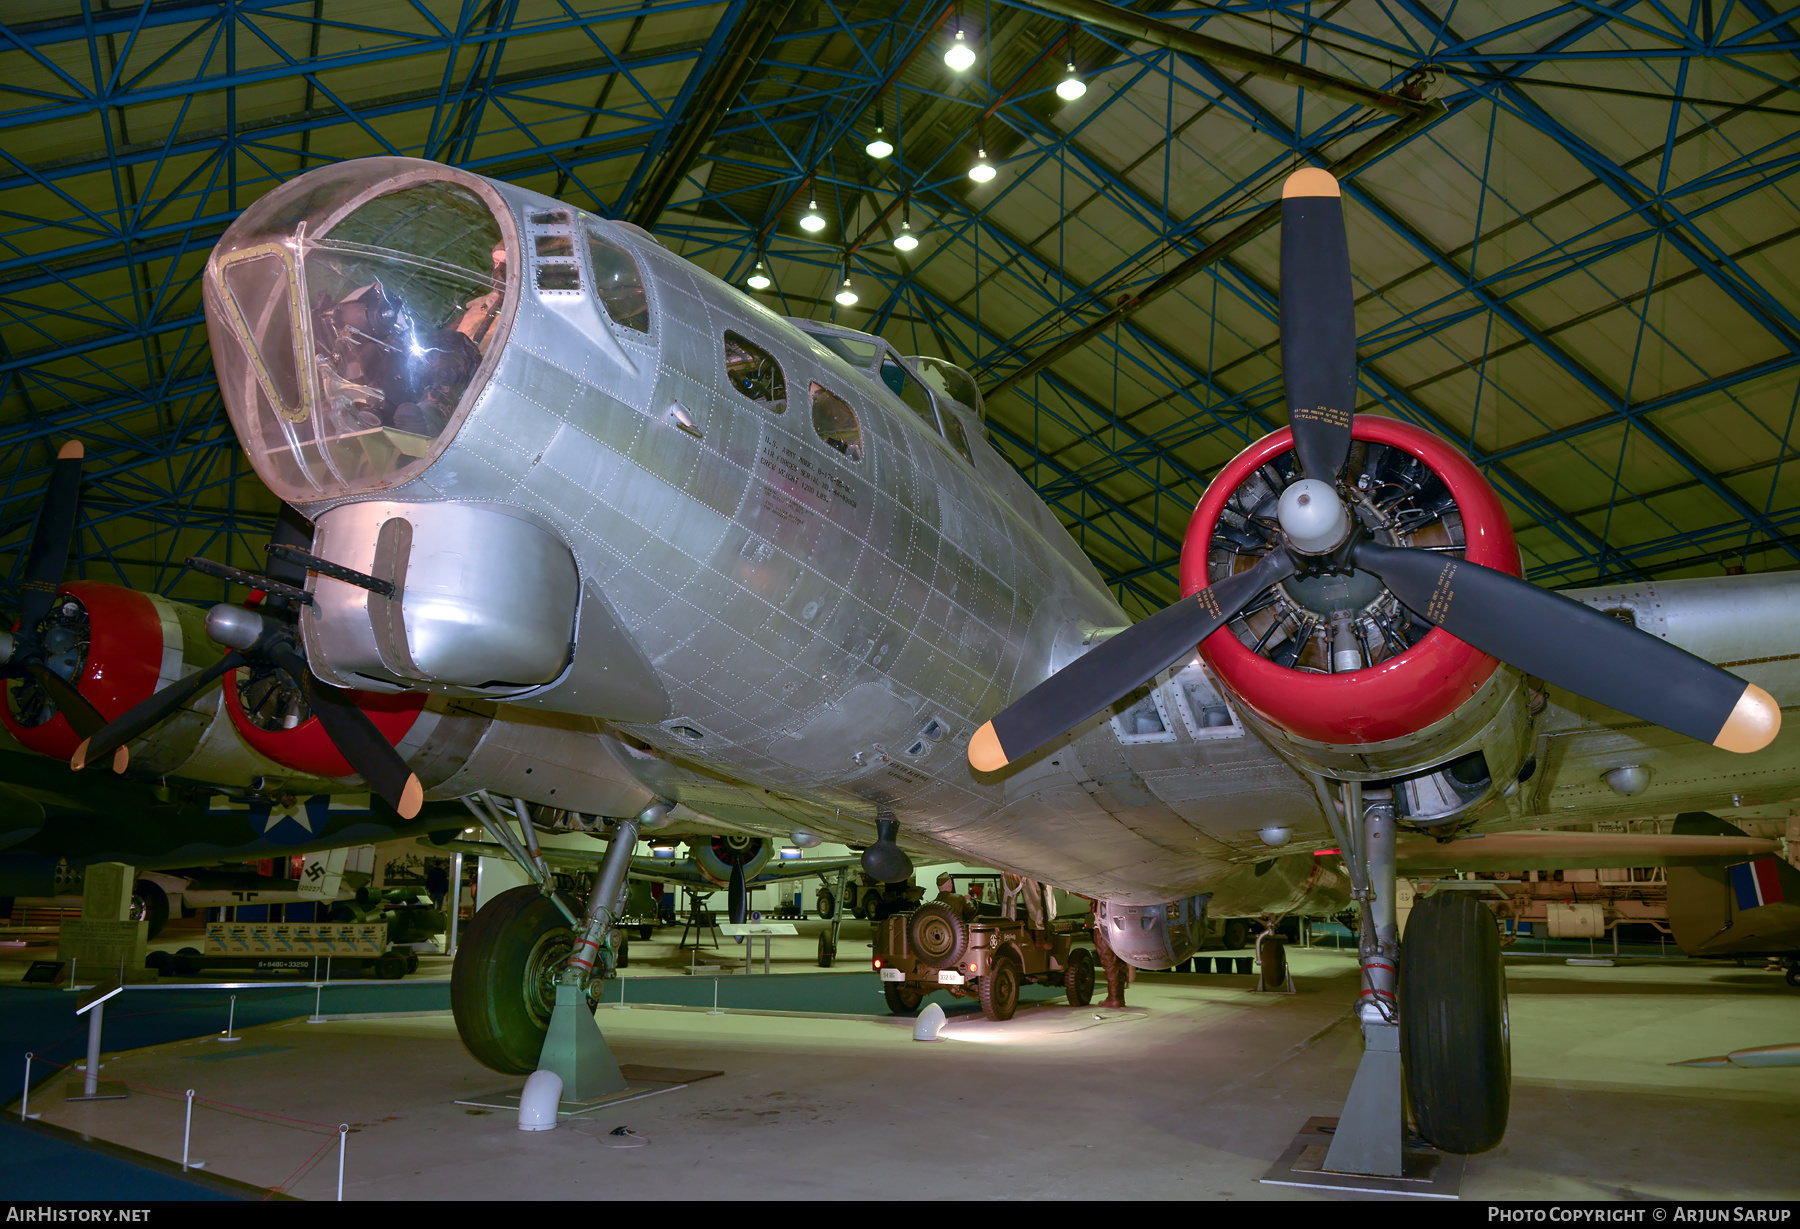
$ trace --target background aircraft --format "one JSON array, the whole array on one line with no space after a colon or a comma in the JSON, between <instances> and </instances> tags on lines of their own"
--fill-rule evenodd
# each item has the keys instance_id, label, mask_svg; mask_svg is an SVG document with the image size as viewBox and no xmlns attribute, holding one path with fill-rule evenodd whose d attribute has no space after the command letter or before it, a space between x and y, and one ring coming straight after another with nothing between
<instances>
[{"instance_id":1,"label":"background aircraft","mask_svg":"<svg viewBox=\"0 0 1800 1229\"><path fill-rule=\"evenodd\" d=\"M1186 543L1183 602L1133 628L1056 519L982 438L980 395L965 372L838 328L784 319L664 250L644 233L514 186L417 160L378 157L302 174L243 212L212 253L205 282L210 339L232 421L260 477L313 522L304 587L285 610L214 609L214 634L270 669L386 696L416 714L380 776L407 798L491 792L616 821L584 918L566 920L530 887L491 901L459 957L459 1024L473 1053L503 1071L532 1067L547 1017L545 970L532 965L533 936L576 922L563 980L587 979L640 830L707 819L770 834L801 828L866 848L863 867L887 880L910 875L908 850L1010 871L1092 897L1121 957L1165 968L1192 952L1209 905L1295 902L1318 870L1311 851L1336 844L1366 899L1364 1029L1393 1027L1395 959L1420 961L1399 1010L1449 1024L1406 1031L1411 1100L1427 1138L1457 1152L1497 1143L1506 1117L1504 998L1460 991L1500 983L1492 918L1467 899L1432 898L1404 954L1392 921L1393 835L1402 827L1436 836L1566 817L1704 806L1739 773L1728 753L1768 747L1795 695L1795 576L1680 582L1561 597L1524 585L1506 516L1483 476L1444 440L1397 421L1356 415L1350 274L1335 183L1312 171L1291 178L1283 207L1283 358L1293 423L1226 464L1197 508ZM1791 795L1800 778L1791 734L1744 775L1759 795ZM532 732L479 765L458 740L463 713ZM1477 1097L1446 1096L1445 1078L1480 1071ZM1636 792L1605 784L1626 767L1647 774ZM285 733L258 745L280 761Z\"/></svg>"},{"instance_id":2,"label":"background aircraft","mask_svg":"<svg viewBox=\"0 0 1800 1229\"><path fill-rule=\"evenodd\" d=\"M1786 979L1789 985L1800 985L1800 872L1783 858L1772 852L1724 866L1673 868L1668 871L1668 905L1670 926L1676 943L1690 956L1729 957L1764 956L1780 959L1786 966ZM1744 837L1742 830L1710 813L1691 813L1678 816L1673 832L1694 837Z\"/></svg>"}]
</instances>

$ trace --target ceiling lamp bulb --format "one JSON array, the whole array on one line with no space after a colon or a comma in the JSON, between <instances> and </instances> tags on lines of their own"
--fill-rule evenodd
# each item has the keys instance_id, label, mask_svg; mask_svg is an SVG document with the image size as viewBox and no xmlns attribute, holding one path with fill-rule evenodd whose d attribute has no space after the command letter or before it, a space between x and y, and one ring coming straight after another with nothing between
<instances>
[{"instance_id":1,"label":"ceiling lamp bulb","mask_svg":"<svg viewBox=\"0 0 1800 1229\"><path fill-rule=\"evenodd\" d=\"M763 263L758 260L752 273L747 279L746 283L750 289L759 291L767 289L772 283L770 278L765 274Z\"/></svg>"},{"instance_id":2,"label":"ceiling lamp bulb","mask_svg":"<svg viewBox=\"0 0 1800 1229\"><path fill-rule=\"evenodd\" d=\"M816 233L824 229L826 225L826 219L819 213L816 198L809 201L808 211L800 221L801 227L809 232Z\"/></svg>"},{"instance_id":3,"label":"ceiling lamp bulb","mask_svg":"<svg viewBox=\"0 0 1800 1229\"><path fill-rule=\"evenodd\" d=\"M1077 73L1073 64L1069 63L1067 67L1068 76L1056 86L1056 94L1066 101L1073 101L1082 97L1085 93L1087 88L1084 82Z\"/></svg>"},{"instance_id":4,"label":"ceiling lamp bulb","mask_svg":"<svg viewBox=\"0 0 1800 1229\"><path fill-rule=\"evenodd\" d=\"M952 71L962 72L970 68L976 60L976 54L965 40L964 32L958 28L953 42L944 54L944 62Z\"/></svg>"},{"instance_id":5,"label":"ceiling lamp bulb","mask_svg":"<svg viewBox=\"0 0 1800 1229\"><path fill-rule=\"evenodd\" d=\"M894 151L894 146L885 139L882 126L878 124L873 138L865 148L866 153L873 159L884 159L890 156Z\"/></svg>"},{"instance_id":6,"label":"ceiling lamp bulb","mask_svg":"<svg viewBox=\"0 0 1800 1229\"><path fill-rule=\"evenodd\" d=\"M911 230L910 223L903 223L902 232L894 238L893 245L899 252L909 252L919 247L919 240Z\"/></svg>"},{"instance_id":7,"label":"ceiling lamp bulb","mask_svg":"<svg viewBox=\"0 0 1800 1229\"><path fill-rule=\"evenodd\" d=\"M995 169L988 160L984 149L979 149L977 162L969 169L968 174L969 178L978 183L986 183L994 179L997 173Z\"/></svg>"},{"instance_id":8,"label":"ceiling lamp bulb","mask_svg":"<svg viewBox=\"0 0 1800 1229\"><path fill-rule=\"evenodd\" d=\"M835 300L839 305L847 307L852 306L858 301L858 297L851 284L850 280L846 278L835 296Z\"/></svg>"}]
</instances>

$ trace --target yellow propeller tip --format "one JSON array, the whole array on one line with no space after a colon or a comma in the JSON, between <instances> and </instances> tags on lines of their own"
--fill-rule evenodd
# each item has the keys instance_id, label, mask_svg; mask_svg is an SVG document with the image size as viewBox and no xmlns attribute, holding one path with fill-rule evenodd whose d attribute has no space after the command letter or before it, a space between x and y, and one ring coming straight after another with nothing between
<instances>
[{"instance_id":1,"label":"yellow propeller tip","mask_svg":"<svg viewBox=\"0 0 1800 1229\"><path fill-rule=\"evenodd\" d=\"M1781 718L1779 705L1769 693L1755 684L1747 685L1713 743L1717 747L1739 753L1748 753L1758 751L1769 745L1779 733Z\"/></svg>"},{"instance_id":2,"label":"yellow propeller tip","mask_svg":"<svg viewBox=\"0 0 1800 1229\"><path fill-rule=\"evenodd\" d=\"M416 775L410 775L403 789L396 810L402 819L412 819L419 813L424 799L422 786Z\"/></svg>"},{"instance_id":3,"label":"yellow propeller tip","mask_svg":"<svg viewBox=\"0 0 1800 1229\"><path fill-rule=\"evenodd\" d=\"M1298 197L1339 197L1341 192L1338 180L1327 171L1319 168L1305 168L1293 173L1285 180L1282 191L1283 199Z\"/></svg>"},{"instance_id":4,"label":"yellow propeller tip","mask_svg":"<svg viewBox=\"0 0 1800 1229\"><path fill-rule=\"evenodd\" d=\"M73 771L82 771L86 765L87 754L91 740L83 739L76 749L70 760L70 766Z\"/></svg>"},{"instance_id":5,"label":"yellow propeller tip","mask_svg":"<svg viewBox=\"0 0 1800 1229\"><path fill-rule=\"evenodd\" d=\"M69 440L58 451L58 460L80 460L85 456L85 450L83 444L77 440Z\"/></svg>"},{"instance_id":6,"label":"yellow propeller tip","mask_svg":"<svg viewBox=\"0 0 1800 1229\"><path fill-rule=\"evenodd\" d=\"M991 721L982 726L971 739L968 749L968 759L972 767L978 772L993 772L1005 767L1010 762Z\"/></svg>"}]
</instances>

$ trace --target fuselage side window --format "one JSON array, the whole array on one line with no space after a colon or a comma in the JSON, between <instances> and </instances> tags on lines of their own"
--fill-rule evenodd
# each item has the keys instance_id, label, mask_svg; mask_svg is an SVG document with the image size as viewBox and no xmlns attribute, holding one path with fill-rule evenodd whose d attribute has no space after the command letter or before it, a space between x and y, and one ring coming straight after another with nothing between
<instances>
[{"instance_id":1,"label":"fuselage side window","mask_svg":"<svg viewBox=\"0 0 1800 1229\"><path fill-rule=\"evenodd\" d=\"M929 392L921 382L910 374L891 354L882 359L880 374L883 381L929 427L935 432L940 430Z\"/></svg>"},{"instance_id":2,"label":"fuselage side window","mask_svg":"<svg viewBox=\"0 0 1800 1229\"><path fill-rule=\"evenodd\" d=\"M726 373L731 387L742 395L775 413L783 413L788 405L784 373L773 356L741 335L727 331L725 337Z\"/></svg>"},{"instance_id":3,"label":"fuselage side window","mask_svg":"<svg viewBox=\"0 0 1800 1229\"><path fill-rule=\"evenodd\" d=\"M639 267L630 252L607 241L589 229L586 236L596 295L609 318L620 327L645 334L650 332L650 314L644 285Z\"/></svg>"},{"instance_id":4,"label":"fuselage side window","mask_svg":"<svg viewBox=\"0 0 1800 1229\"><path fill-rule=\"evenodd\" d=\"M861 462L862 450L859 421L854 410L845 400L814 382L810 387L813 422L816 432L824 442L853 462Z\"/></svg>"}]
</instances>

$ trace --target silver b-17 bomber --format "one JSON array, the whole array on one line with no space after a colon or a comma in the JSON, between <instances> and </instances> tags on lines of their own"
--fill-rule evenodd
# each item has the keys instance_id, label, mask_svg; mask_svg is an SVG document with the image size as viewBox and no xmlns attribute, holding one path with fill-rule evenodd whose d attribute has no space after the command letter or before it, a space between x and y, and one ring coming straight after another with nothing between
<instances>
[{"instance_id":1,"label":"silver b-17 bomber","mask_svg":"<svg viewBox=\"0 0 1800 1229\"><path fill-rule=\"evenodd\" d=\"M211 346L234 426L261 479L300 516L276 541L253 603L214 607L206 626L241 672L231 717L260 756L327 776L347 763L400 812L485 791L477 814L514 845L498 800L576 818L628 858L641 832L666 829L816 836L865 848L863 868L888 881L910 877L913 856L990 866L1092 898L1114 952L1139 968L1168 968L1196 950L1208 916L1363 909L1364 1026L1449 1004L1450 1033L1421 1024L1407 1034L1410 1093L1423 1134L1451 1151L1491 1148L1506 1126L1504 998L1464 993L1495 978L1498 947L1465 941L1488 916L1466 893L1444 893L1415 908L1402 952L1393 916L1396 832L1455 833L1646 810L1600 784L1621 761L1651 769L1656 813L1713 805L1740 762L1789 790L1800 765L1779 713L1797 694L1794 573L1554 594L1527 585L1502 505L1476 469L1444 440L1395 420L1356 416L1350 268L1336 180L1302 170L1283 189L1282 351L1292 422L1225 465L1197 509L1185 544L1182 601L1134 627L1053 514L985 438L982 397L971 375L939 359L898 355L882 338L778 315L627 226L520 188L421 160L373 157L301 174L244 212L213 251L204 285ZM498 1070L531 1070L549 1013L546 985L585 983L604 956L627 868L608 856L558 971L495 956L566 920L531 886L495 899L472 927L457 963L458 1022L473 1053ZM78 758L99 761L198 695L193 674L85 742ZM1475 1097L1440 1095L1453 1066L1484 1073ZM477 1012L483 997L529 1010Z\"/></svg>"}]
</instances>

